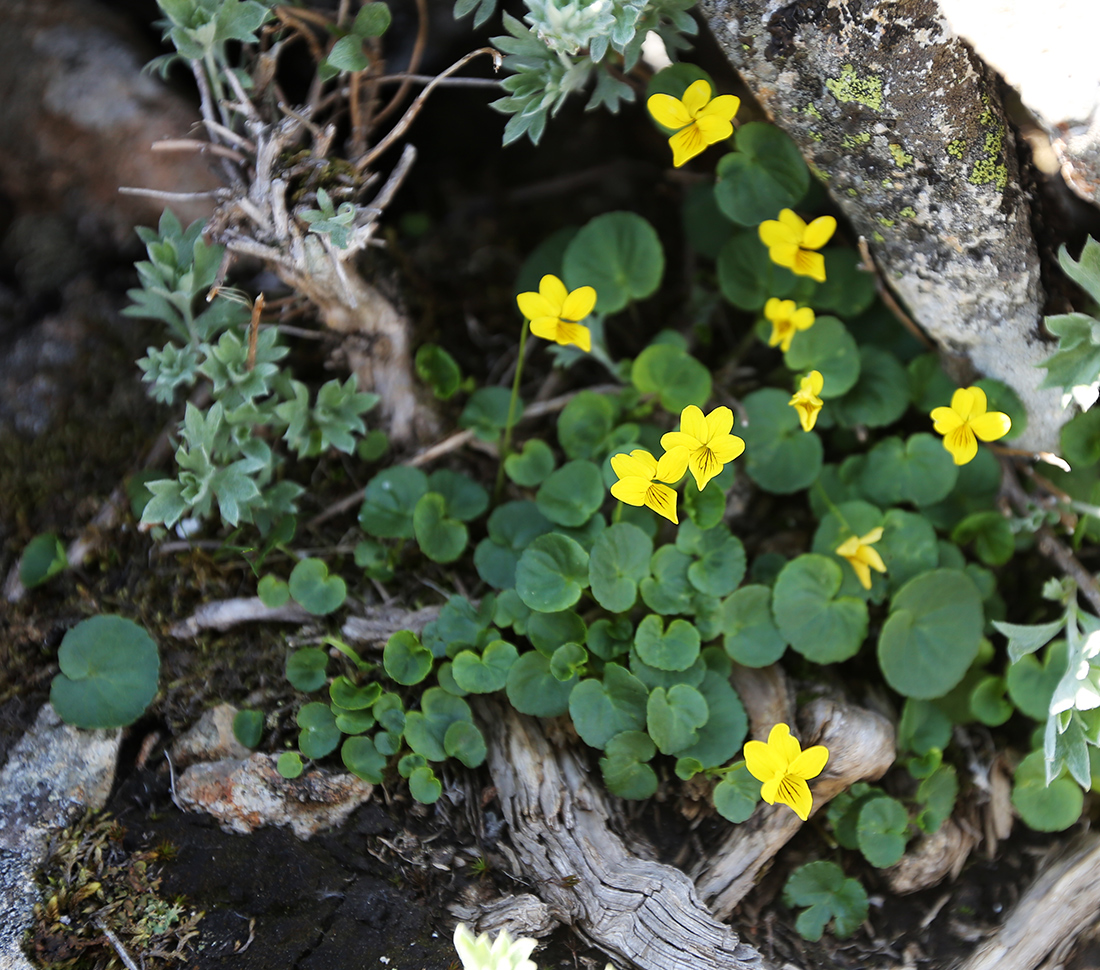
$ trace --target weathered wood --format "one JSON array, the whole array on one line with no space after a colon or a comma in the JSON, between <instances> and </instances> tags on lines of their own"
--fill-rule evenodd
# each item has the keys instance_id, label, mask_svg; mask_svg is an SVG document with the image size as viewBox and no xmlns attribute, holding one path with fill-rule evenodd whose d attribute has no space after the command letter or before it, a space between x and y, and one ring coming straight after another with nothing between
<instances>
[{"instance_id":1,"label":"weathered wood","mask_svg":"<svg viewBox=\"0 0 1100 970\"><path fill-rule=\"evenodd\" d=\"M800 739L805 747L823 743L829 750L829 760L825 770L810 786L813 797L813 813L857 781L878 779L891 766L895 756L895 733L892 724L880 714L829 699L817 699L807 704L800 717ZM725 919L753 886L760 870L804 824L787 806L779 804L771 806L762 803L746 822L732 827L728 836L712 857L701 862L692 873L699 894L718 918ZM762 733L755 724L753 733Z\"/></svg>"},{"instance_id":2,"label":"weathered wood","mask_svg":"<svg viewBox=\"0 0 1100 970\"><path fill-rule=\"evenodd\" d=\"M997 934L979 946L959 970L1032 970L1056 947L1075 937L1095 921L1100 904L1100 881L1096 878L1100 863L1100 836L1089 834L1076 840L1040 874L1016 905Z\"/></svg>"},{"instance_id":3,"label":"weathered wood","mask_svg":"<svg viewBox=\"0 0 1100 970\"><path fill-rule=\"evenodd\" d=\"M488 743L488 763L508 825L511 841L524 873L556 918L573 926L578 933L622 964L648 970L761 970L764 960L756 950L742 942L730 927L715 920L705 909L686 874L678 869L636 856L608 826L611 813L599 774L590 774L575 752L551 746L537 721L482 698L475 704Z\"/></svg>"},{"instance_id":4,"label":"weathered wood","mask_svg":"<svg viewBox=\"0 0 1100 970\"><path fill-rule=\"evenodd\" d=\"M1002 113L996 77L949 28L934 0L798 0L789 4L767 0L702 0L701 9L719 44L774 120L791 135L858 233L866 237L885 277L917 320L948 354L959 355L958 379L968 380L965 363L1014 387L1027 407L1031 423L1018 443L1025 448L1056 450L1059 428L1066 418L1057 389L1038 390L1045 371L1034 366L1052 351L1041 339L1038 326L1042 301L1037 251L1030 227L1029 204L1019 185L1014 136Z\"/></svg>"}]
</instances>

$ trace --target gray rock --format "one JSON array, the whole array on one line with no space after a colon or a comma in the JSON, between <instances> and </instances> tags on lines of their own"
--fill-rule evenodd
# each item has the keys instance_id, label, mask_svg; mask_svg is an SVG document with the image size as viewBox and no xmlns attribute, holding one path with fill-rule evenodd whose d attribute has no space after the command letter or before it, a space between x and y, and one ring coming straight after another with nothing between
<instances>
[{"instance_id":1,"label":"gray rock","mask_svg":"<svg viewBox=\"0 0 1100 970\"><path fill-rule=\"evenodd\" d=\"M170 751L172 763L177 771L196 763L228 759L242 760L248 758L251 752L237 740L233 732L233 722L238 710L231 704L220 704L204 713L198 722L172 744Z\"/></svg>"},{"instance_id":2,"label":"gray rock","mask_svg":"<svg viewBox=\"0 0 1100 970\"><path fill-rule=\"evenodd\" d=\"M370 798L374 787L350 774L338 774L315 768L294 779L286 779L277 772L275 755L254 754L246 759L230 759L193 765L177 780L175 791L177 804L189 811L205 812L217 819L224 831L247 834L264 825L289 826L297 837L306 840L321 831L339 825L357 807Z\"/></svg>"},{"instance_id":3,"label":"gray rock","mask_svg":"<svg viewBox=\"0 0 1100 970\"><path fill-rule=\"evenodd\" d=\"M69 823L87 807L101 808L105 802L113 782L121 731L82 731L64 724L49 704L44 705L33 727L12 749L0 775L0 970L32 970L20 948L21 938L32 917L32 907L38 895L33 876L43 862L52 831Z\"/></svg>"}]
</instances>

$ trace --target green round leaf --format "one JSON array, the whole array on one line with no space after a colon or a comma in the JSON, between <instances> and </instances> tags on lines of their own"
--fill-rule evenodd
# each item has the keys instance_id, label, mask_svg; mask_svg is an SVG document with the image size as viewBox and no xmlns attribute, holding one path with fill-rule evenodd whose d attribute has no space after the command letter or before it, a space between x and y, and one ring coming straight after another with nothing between
<instances>
[{"instance_id":1,"label":"green round leaf","mask_svg":"<svg viewBox=\"0 0 1100 970\"><path fill-rule=\"evenodd\" d=\"M445 513L447 517L463 522L473 520L485 512L489 504L489 495L487 490L479 483L464 474L447 469L441 469L432 473L427 480L430 492L439 494L445 501Z\"/></svg>"},{"instance_id":2,"label":"green round leaf","mask_svg":"<svg viewBox=\"0 0 1100 970\"><path fill-rule=\"evenodd\" d=\"M411 685L419 683L430 673L434 658L431 650L424 646L415 634L407 630L402 630L394 633L388 640L383 653L383 664L387 674L396 682L403 685Z\"/></svg>"},{"instance_id":3,"label":"green round leaf","mask_svg":"<svg viewBox=\"0 0 1100 970\"><path fill-rule=\"evenodd\" d=\"M830 412L843 427L862 425L869 427L884 427L899 419L908 407L909 401L908 374L893 354L873 346L865 345L860 349L859 378L854 386L841 398L831 403Z\"/></svg>"},{"instance_id":4,"label":"green round leaf","mask_svg":"<svg viewBox=\"0 0 1100 970\"><path fill-rule=\"evenodd\" d=\"M638 594L638 584L649 576L653 542L641 529L626 523L617 523L604 530L593 544L589 564L589 573L592 595L601 606L612 612L625 612L633 606Z\"/></svg>"},{"instance_id":5,"label":"green round leaf","mask_svg":"<svg viewBox=\"0 0 1100 970\"><path fill-rule=\"evenodd\" d=\"M690 187L684 195L682 218L685 235L692 248L705 257L712 260L716 259L722 247L734 231L734 227L719 210L715 197L713 184L701 182Z\"/></svg>"},{"instance_id":6,"label":"green round leaf","mask_svg":"<svg viewBox=\"0 0 1100 970\"><path fill-rule=\"evenodd\" d=\"M872 573L872 586L869 591L863 588L850 564L836 553L836 549L851 536L861 536L884 524L882 512L875 506L860 500L842 502L823 516L813 538L812 552L824 555L840 566L842 575L842 584L838 594L877 601L884 595L885 579L876 571ZM934 560L930 566L937 565Z\"/></svg>"},{"instance_id":7,"label":"green round leaf","mask_svg":"<svg viewBox=\"0 0 1100 970\"><path fill-rule=\"evenodd\" d=\"M337 40L326 59L326 63L341 72L357 72L365 70L370 66L370 62L362 49L362 38L354 35L348 35Z\"/></svg>"},{"instance_id":8,"label":"green round leaf","mask_svg":"<svg viewBox=\"0 0 1100 970\"><path fill-rule=\"evenodd\" d=\"M563 644L554 651L550 658L550 671L557 680L564 682L575 683L577 677L584 673L584 667L588 658L587 651L579 644L570 642Z\"/></svg>"},{"instance_id":9,"label":"green round leaf","mask_svg":"<svg viewBox=\"0 0 1100 970\"><path fill-rule=\"evenodd\" d=\"M701 642L698 630L688 621L681 619L673 620L666 631L661 617L651 613L640 622L635 635L635 647L640 658L649 666L668 671L681 671L691 667L699 656Z\"/></svg>"},{"instance_id":10,"label":"green round leaf","mask_svg":"<svg viewBox=\"0 0 1100 970\"><path fill-rule=\"evenodd\" d=\"M357 456L364 462L374 462L381 458L389 448L389 438L385 431L374 429L361 439L356 449Z\"/></svg>"},{"instance_id":11,"label":"green round leaf","mask_svg":"<svg viewBox=\"0 0 1100 970\"><path fill-rule=\"evenodd\" d=\"M352 26L352 31L361 38L379 37L389 28L392 18L388 7L385 3L374 0L363 5L356 16Z\"/></svg>"},{"instance_id":12,"label":"green round leaf","mask_svg":"<svg viewBox=\"0 0 1100 970\"><path fill-rule=\"evenodd\" d=\"M379 724L388 732L399 734L403 732L405 724L405 715L401 699L397 694L385 693L372 707L372 713Z\"/></svg>"},{"instance_id":13,"label":"green round leaf","mask_svg":"<svg viewBox=\"0 0 1100 970\"><path fill-rule=\"evenodd\" d=\"M826 924L833 918L835 935L840 939L848 938L867 918L868 902L866 892L857 880L845 877L842 869L835 863L828 861L817 861L800 866L789 877L784 887L784 901L790 907L808 907L797 917L796 928L800 935L807 940L816 941L821 938Z\"/></svg>"},{"instance_id":14,"label":"green round leaf","mask_svg":"<svg viewBox=\"0 0 1100 970\"><path fill-rule=\"evenodd\" d=\"M775 388L764 388L748 395L742 402L749 420L738 428L747 445L744 456L746 473L764 490L778 494L790 494L810 486L817 477L821 467L823 450L821 441L816 433L802 431L796 410L789 406L790 395Z\"/></svg>"},{"instance_id":15,"label":"green round leaf","mask_svg":"<svg viewBox=\"0 0 1100 970\"><path fill-rule=\"evenodd\" d=\"M382 691L381 685L376 682L369 683L363 686L358 686L345 676L339 676L330 684L329 693L333 704L345 710L364 710L373 706L377 700L381 697Z\"/></svg>"},{"instance_id":16,"label":"green round leaf","mask_svg":"<svg viewBox=\"0 0 1100 970\"><path fill-rule=\"evenodd\" d=\"M794 649L816 663L831 663L847 659L857 653L867 632L868 614L866 603L853 597L837 597L843 577L840 566L830 558L815 554L804 554L789 562L780 573L774 588L772 607L777 629Z\"/></svg>"},{"instance_id":17,"label":"green round leaf","mask_svg":"<svg viewBox=\"0 0 1100 970\"><path fill-rule=\"evenodd\" d=\"M952 569L937 569L910 580L893 598L890 614L880 633L878 644L879 664L889 685L904 696L927 699L941 697L960 682L978 653L984 621L980 594L967 573Z\"/></svg>"},{"instance_id":18,"label":"green round leaf","mask_svg":"<svg viewBox=\"0 0 1100 970\"><path fill-rule=\"evenodd\" d=\"M663 545L655 551L650 562L651 577L642 580L640 587L643 600L650 609L663 615L691 612L694 590L687 575L692 564L692 558L672 545Z\"/></svg>"},{"instance_id":19,"label":"green round leaf","mask_svg":"<svg viewBox=\"0 0 1100 970\"><path fill-rule=\"evenodd\" d=\"M918 506L930 505L944 499L955 486L958 476L958 468L938 438L926 433L912 434L904 444L899 437L888 437L879 442L869 453L860 478L862 491L873 501L884 506L906 501Z\"/></svg>"},{"instance_id":20,"label":"green round leaf","mask_svg":"<svg viewBox=\"0 0 1100 970\"><path fill-rule=\"evenodd\" d=\"M690 747L679 752L679 757L696 759L706 770L724 764L740 750L748 729L747 715L739 697L729 683L728 676L708 669L698 689L706 702L708 713L707 721L698 731L698 740Z\"/></svg>"},{"instance_id":21,"label":"green round leaf","mask_svg":"<svg viewBox=\"0 0 1100 970\"><path fill-rule=\"evenodd\" d=\"M587 631L584 621L575 611L566 610L553 613L532 613L527 624L527 635L533 646L549 658L555 651L564 644L570 642L581 644L585 642Z\"/></svg>"},{"instance_id":22,"label":"green round leaf","mask_svg":"<svg viewBox=\"0 0 1100 970\"><path fill-rule=\"evenodd\" d=\"M357 736L346 738L341 748L341 759L346 768L359 778L371 784L381 784L387 757L380 753L371 738Z\"/></svg>"},{"instance_id":23,"label":"green round leaf","mask_svg":"<svg viewBox=\"0 0 1100 970\"><path fill-rule=\"evenodd\" d=\"M818 370L822 375L824 383L820 395L824 400L841 397L854 386L860 374L860 351L854 339L840 320L830 316L819 316L808 330L797 333L784 357L784 362L789 369L797 373Z\"/></svg>"},{"instance_id":24,"label":"green round leaf","mask_svg":"<svg viewBox=\"0 0 1100 970\"><path fill-rule=\"evenodd\" d=\"M992 674L981 679L971 692L970 699L970 709L975 718L982 723L992 727L1002 725L1012 714L1015 708L1006 698L1006 681Z\"/></svg>"},{"instance_id":25,"label":"green round leaf","mask_svg":"<svg viewBox=\"0 0 1100 970\"><path fill-rule=\"evenodd\" d=\"M480 577L496 589L509 589L515 586L515 571L520 555L533 539L552 530L552 524L538 510L533 501L512 501L497 507L488 518L488 538L479 543L475 551L474 562Z\"/></svg>"},{"instance_id":26,"label":"green round leaf","mask_svg":"<svg viewBox=\"0 0 1100 970\"><path fill-rule=\"evenodd\" d=\"M485 741L479 729L471 722L462 720L451 723L444 736L444 747L448 756L456 758L469 768L475 768L484 763L487 752Z\"/></svg>"},{"instance_id":27,"label":"green round leaf","mask_svg":"<svg viewBox=\"0 0 1100 970\"><path fill-rule=\"evenodd\" d=\"M891 508L883 519L883 539L876 545L887 568L886 578L891 589L896 590L913 578L936 567L939 563L939 549L935 531L931 523L921 515Z\"/></svg>"},{"instance_id":28,"label":"green round leaf","mask_svg":"<svg viewBox=\"0 0 1100 970\"><path fill-rule=\"evenodd\" d=\"M938 353L931 352L920 355L912 360L907 366L911 400L916 409L924 414L929 414L935 407L948 405L956 386L944 371Z\"/></svg>"},{"instance_id":29,"label":"green round leaf","mask_svg":"<svg viewBox=\"0 0 1100 970\"><path fill-rule=\"evenodd\" d=\"M680 683L667 688L657 687L652 690L647 701L647 730L659 750L665 754L677 754L693 746L699 739L698 730L707 722L709 711L705 698L700 691L686 684Z\"/></svg>"},{"instance_id":30,"label":"green round leaf","mask_svg":"<svg viewBox=\"0 0 1100 970\"><path fill-rule=\"evenodd\" d=\"M535 538L524 551L516 567L516 590L523 602L532 609L542 612L555 612L567 609L577 602L588 583L589 556L578 543L567 537L553 533Z\"/></svg>"},{"instance_id":31,"label":"green round leaf","mask_svg":"<svg viewBox=\"0 0 1100 970\"><path fill-rule=\"evenodd\" d=\"M867 801L859 811L857 827L857 836L859 848L867 861L878 868L887 868L898 862L904 853L907 839L909 819L907 811L901 803L890 797L879 797Z\"/></svg>"},{"instance_id":32,"label":"green round leaf","mask_svg":"<svg viewBox=\"0 0 1100 970\"><path fill-rule=\"evenodd\" d=\"M510 480L522 487L533 488L541 484L554 469L556 464L552 449L542 439L530 439L523 444L522 452L509 455L505 460L505 471Z\"/></svg>"},{"instance_id":33,"label":"green round leaf","mask_svg":"<svg viewBox=\"0 0 1100 970\"><path fill-rule=\"evenodd\" d=\"M1048 716L1055 689L1067 671L1067 648L1065 639L1057 639L1046 648L1042 665L1033 654L1025 654L1009 666L1006 675L1007 690L1012 701L1025 715L1039 721L1045 721Z\"/></svg>"},{"instance_id":34,"label":"green round leaf","mask_svg":"<svg viewBox=\"0 0 1100 970\"><path fill-rule=\"evenodd\" d=\"M459 418L459 424L462 428L471 430L481 440L495 442L507 425L511 396L510 390L502 387L484 387L476 390L470 397ZM517 399L512 421L518 422L523 410L523 402Z\"/></svg>"},{"instance_id":35,"label":"green round leaf","mask_svg":"<svg viewBox=\"0 0 1100 970\"><path fill-rule=\"evenodd\" d=\"M335 717L329 705L321 702L311 702L303 706L297 713L296 720L301 730L299 736L299 749L304 756L310 759L318 759L332 752L340 742L341 733L336 724Z\"/></svg>"},{"instance_id":36,"label":"green round leaf","mask_svg":"<svg viewBox=\"0 0 1100 970\"><path fill-rule=\"evenodd\" d=\"M599 467L591 461L574 459L548 475L536 494L536 504L540 512L553 523L569 527L578 527L586 523L603 502L606 495Z\"/></svg>"},{"instance_id":37,"label":"green round leaf","mask_svg":"<svg viewBox=\"0 0 1100 970\"><path fill-rule=\"evenodd\" d=\"M657 791L658 781L655 771L646 763L656 754L656 748L648 735L640 731L625 731L608 740L605 749L605 757L600 758L600 765L604 780L609 790L618 797L640 800L651 797Z\"/></svg>"},{"instance_id":38,"label":"green round leaf","mask_svg":"<svg viewBox=\"0 0 1100 970\"><path fill-rule=\"evenodd\" d=\"M713 799L716 810L726 819L736 824L747 821L760 801L761 783L749 773L743 760L732 766L730 770L723 774L713 793Z\"/></svg>"},{"instance_id":39,"label":"green round leaf","mask_svg":"<svg viewBox=\"0 0 1100 970\"><path fill-rule=\"evenodd\" d=\"M441 400L447 400L457 392L461 384L462 378L461 371L456 361L447 351L438 345L429 343L422 346L417 351L414 362L417 376L431 388L435 397Z\"/></svg>"},{"instance_id":40,"label":"green round leaf","mask_svg":"<svg viewBox=\"0 0 1100 970\"><path fill-rule=\"evenodd\" d=\"M1071 779L1063 776L1055 779L1050 785L1046 785L1044 756L1042 751L1035 751L1028 755L1020 764L1016 771L1011 799L1013 805L1030 828L1044 832L1063 831L1075 823L1080 816L1083 806L1083 794L1080 787Z\"/></svg>"},{"instance_id":41,"label":"green round leaf","mask_svg":"<svg viewBox=\"0 0 1100 970\"><path fill-rule=\"evenodd\" d=\"M446 515L446 501L443 496L429 491L419 499L415 507L413 519L415 536L422 552L435 562L446 563L455 561L465 549L468 539L467 529L464 524Z\"/></svg>"},{"instance_id":42,"label":"green round leaf","mask_svg":"<svg viewBox=\"0 0 1100 970\"><path fill-rule=\"evenodd\" d=\"M772 262L766 249L755 230L736 232L730 236L718 255L717 265L719 286L724 297L737 308L747 311L760 311L770 297L794 299L799 302L812 302L815 285L811 279L794 275L791 271Z\"/></svg>"},{"instance_id":43,"label":"green round leaf","mask_svg":"<svg viewBox=\"0 0 1100 970\"><path fill-rule=\"evenodd\" d=\"M252 749L257 747L261 743L264 724L264 713L258 710L242 709L237 712L233 721L233 734L237 741L245 747Z\"/></svg>"},{"instance_id":44,"label":"green round leaf","mask_svg":"<svg viewBox=\"0 0 1100 970\"><path fill-rule=\"evenodd\" d=\"M724 600L722 606L722 630L724 634L724 647L728 655L735 661L747 667L765 667L779 660L785 651L787 643L780 634L773 621L771 605L772 592L769 587L761 585L748 585L736 591Z\"/></svg>"},{"instance_id":45,"label":"green round leaf","mask_svg":"<svg viewBox=\"0 0 1100 970\"><path fill-rule=\"evenodd\" d=\"M19 580L26 589L30 589L43 583L66 568L68 564L66 553L63 545L56 535L48 532L34 537L26 546L20 561Z\"/></svg>"},{"instance_id":46,"label":"green round leaf","mask_svg":"<svg viewBox=\"0 0 1100 970\"><path fill-rule=\"evenodd\" d=\"M1002 565L1010 560L1015 550L1015 538L1008 519L999 512L993 511L973 513L964 519L952 530L951 539L960 545L974 544L974 551L983 562L991 566Z\"/></svg>"},{"instance_id":47,"label":"green round leaf","mask_svg":"<svg viewBox=\"0 0 1100 970\"><path fill-rule=\"evenodd\" d=\"M550 668L550 659L537 651L533 651L521 655L509 670L506 686L507 696L513 707L521 713L539 717L554 717L567 712L569 705L569 697L577 678L562 682L554 676Z\"/></svg>"},{"instance_id":48,"label":"green round leaf","mask_svg":"<svg viewBox=\"0 0 1100 970\"><path fill-rule=\"evenodd\" d=\"M318 648L300 648L288 656L285 669L287 679L295 689L307 693L318 689L326 682L327 652Z\"/></svg>"},{"instance_id":49,"label":"green round leaf","mask_svg":"<svg viewBox=\"0 0 1100 970\"><path fill-rule=\"evenodd\" d=\"M257 588L258 595L264 605L270 609L275 609L285 604L290 598L290 592L288 584L272 574L267 574L259 580Z\"/></svg>"},{"instance_id":50,"label":"green round leaf","mask_svg":"<svg viewBox=\"0 0 1100 970\"><path fill-rule=\"evenodd\" d=\"M425 690L422 696L420 711L410 711L405 717L404 734L407 742L413 751L430 761L440 762L446 760L445 739L448 730L456 721L472 721L472 715L468 703L436 686Z\"/></svg>"},{"instance_id":51,"label":"green round leaf","mask_svg":"<svg viewBox=\"0 0 1100 970\"><path fill-rule=\"evenodd\" d=\"M722 157L717 168L716 201L723 214L738 225L754 227L765 220L773 219L782 208L792 208L802 199L809 187L809 171L798 148L782 130L772 124L751 122L741 126L736 133L737 151Z\"/></svg>"},{"instance_id":52,"label":"green round leaf","mask_svg":"<svg viewBox=\"0 0 1100 970\"><path fill-rule=\"evenodd\" d=\"M1072 417L1061 429L1061 452L1065 459L1075 468L1086 468L1096 464L1100 459L1100 409L1094 408Z\"/></svg>"},{"instance_id":53,"label":"green round leaf","mask_svg":"<svg viewBox=\"0 0 1100 970\"><path fill-rule=\"evenodd\" d=\"M619 664L609 662L604 668L602 680L591 678L580 681L571 692L569 699L569 712L577 733L590 747L603 748L612 737L624 731L643 731L645 726L648 691L645 685Z\"/></svg>"},{"instance_id":54,"label":"green round leaf","mask_svg":"<svg viewBox=\"0 0 1100 970\"><path fill-rule=\"evenodd\" d=\"M276 767L281 776L288 779L294 779L300 776L304 770L304 766L300 755L297 752L287 751L281 754L277 760Z\"/></svg>"},{"instance_id":55,"label":"green round leaf","mask_svg":"<svg viewBox=\"0 0 1100 970\"><path fill-rule=\"evenodd\" d=\"M297 562L289 578L289 594L308 612L314 615L326 615L335 611L344 603L347 593L346 584L340 576L329 576L328 568L324 561L316 558L308 558Z\"/></svg>"},{"instance_id":56,"label":"green round leaf","mask_svg":"<svg viewBox=\"0 0 1100 970\"><path fill-rule=\"evenodd\" d=\"M831 247L823 251L825 261L826 281L818 285L813 296L813 306L819 311L832 311L847 319L858 316L870 307L876 296L875 274L864 269L860 257L850 248Z\"/></svg>"},{"instance_id":57,"label":"green round leaf","mask_svg":"<svg viewBox=\"0 0 1100 970\"><path fill-rule=\"evenodd\" d=\"M380 731L375 734L373 740L376 748L383 757L390 757L396 754L400 750L401 742L401 738L400 734L386 731Z\"/></svg>"},{"instance_id":58,"label":"green round leaf","mask_svg":"<svg viewBox=\"0 0 1100 970\"><path fill-rule=\"evenodd\" d=\"M423 804L432 804L438 800L442 793L442 785L429 766L424 765L414 768L409 776L410 792L415 800Z\"/></svg>"},{"instance_id":59,"label":"green round leaf","mask_svg":"<svg viewBox=\"0 0 1100 970\"><path fill-rule=\"evenodd\" d=\"M343 734L352 735L361 735L375 726L375 720L370 710L345 710L333 704L332 709L337 727Z\"/></svg>"},{"instance_id":60,"label":"green round leaf","mask_svg":"<svg viewBox=\"0 0 1100 970\"><path fill-rule=\"evenodd\" d=\"M595 287L597 295L596 311L603 314L611 314L623 309L629 302L650 296L660 285L664 268L664 257L658 234L645 219L631 212L612 212L593 218L579 231L566 248L563 260L564 281L570 290L587 285Z\"/></svg>"},{"instance_id":61,"label":"green round leaf","mask_svg":"<svg viewBox=\"0 0 1100 970\"><path fill-rule=\"evenodd\" d=\"M691 521L680 524L676 541L677 547L699 558L688 569L688 579L694 589L707 596L719 598L730 594L740 583L746 571L746 555L740 539L731 535L725 527L721 526L707 530L699 530Z\"/></svg>"},{"instance_id":62,"label":"green round leaf","mask_svg":"<svg viewBox=\"0 0 1100 970\"><path fill-rule=\"evenodd\" d=\"M462 651L455 657L452 668L452 676L460 688L471 693L489 693L505 688L508 672L519 656L516 647L502 640L495 640L488 645L481 656L473 651L467 650Z\"/></svg>"},{"instance_id":63,"label":"green round leaf","mask_svg":"<svg viewBox=\"0 0 1100 970\"><path fill-rule=\"evenodd\" d=\"M657 394L663 408L670 413L679 414L687 405L704 406L711 395L712 383L710 372L702 363L681 348L665 344L653 344L643 350L633 362L630 381L641 394Z\"/></svg>"},{"instance_id":64,"label":"green round leaf","mask_svg":"<svg viewBox=\"0 0 1100 970\"><path fill-rule=\"evenodd\" d=\"M955 768L950 765L939 765L926 777L922 780L917 793L917 799L924 807L917 817L917 822L922 831L930 833L937 831L950 816L954 808L958 792L958 783Z\"/></svg>"},{"instance_id":65,"label":"green round leaf","mask_svg":"<svg viewBox=\"0 0 1100 970\"><path fill-rule=\"evenodd\" d=\"M368 534L381 538L412 538L414 533L413 513L419 498L428 491L427 476L418 469L405 466L397 466L384 470L373 477L365 489L364 499L359 515L359 524Z\"/></svg>"},{"instance_id":66,"label":"green round leaf","mask_svg":"<svg viewBox=\"0 0 1100 970\"><path fill-rule=\"evenodd\" d=\"M582 391L568 403L559 416L557 423L558 441L568 458L594 460L600 457L605 441L612 432L619 413L618 405L609 395L586 391Z\"/></svg>"},{"instance_id":67,"label":"green round leaf","mask_svg":"<svg viewBox=\"0 0 1100 970\"><path fill-rule=\"evenodd\" d=\"M605 618L596 621L589 629L586 644L589 650L598 657L604 660L613 660L629 652L633 642L634 628L627 618L618 618L614 620Z\"/></svg>"}]
</instances>

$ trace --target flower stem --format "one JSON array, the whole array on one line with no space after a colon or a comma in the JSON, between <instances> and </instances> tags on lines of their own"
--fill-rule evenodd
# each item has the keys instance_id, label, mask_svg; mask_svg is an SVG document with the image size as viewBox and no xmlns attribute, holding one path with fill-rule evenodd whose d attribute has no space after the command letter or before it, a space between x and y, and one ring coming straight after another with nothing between
<instances>
[{"instance_id":1,"label":"flower stem","mask_svg":"<svg viewBox=\"0 0 1100 970\"><path fill-rule=\"evenodd\" d=\"M524 361L528 324L525 319L521 332L516 366L513 381L506 422L503 434L500 452L500 459L494 492L494 504L499 502L503 491L504 483L504 462L511 453L512 433L516 417L516 406L519 399L519 391Z\"/></svg>"}]
</instances>

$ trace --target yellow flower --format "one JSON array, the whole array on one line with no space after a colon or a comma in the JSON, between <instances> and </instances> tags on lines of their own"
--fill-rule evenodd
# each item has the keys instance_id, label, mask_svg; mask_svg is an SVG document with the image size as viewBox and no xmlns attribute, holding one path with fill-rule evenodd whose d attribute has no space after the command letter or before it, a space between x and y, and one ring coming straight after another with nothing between
<instances>
[{"instance_id":1,"label":"yellow flower","mask_svg":"<svg viewBox=\"0 0 1100 970\"><path fill-rule=\"evenodd\" d=\"M987 396L980 387L958 388L952 396L950 407L936 407L930 415L934 422L934 430L944 436L943 446L951 455L956 465L964 465L973 459L977 452L977 437L986 442L994 441L1005 435L1011 428L1010 418L1004 412L987 412Z\"/></svg>"},{"instance_id":2,"label":"yellow flower","mask_svg":"<svg viewBox=\"0 0 1100 970\"><path fill-rule=\"evenodd\" d=\"M787 268L797 275L808 276L821 283L826 281L824 258L820 253L812 251L819 249L829 241L836 229L836 220L830 216L821 216L807 225L796 213L789 209L782 209L777 220L768 220L761 223L758 230L761 241L768 247L770 259L776 264Z\"/></svg>"},{"instance_id":3,"label":"yellow flower","mask_svg":"<svg viewBox=\"0 0 1100 970\"><path fill-rule=\"evenodd\" d=\"M745 764L749 772L762 783L761 796L769 805L779 801L791 807L802 821L806 821L812 806L812 797L806 780L820 775L830 754L825 746L817 745L802 751L799 742L791 736L789 726L778 722L771 730L767 743L754 740L748 741L744 747Z\"/></svg>"},{"instance_id":4,"label":"yellow flower","mask_svg":"<svg viewBox=\"0 0 1100 970\"><path fill-rule=\"evenodd\" d=\"M791 398L789 405L796 408L803 430L807 432L811 431L815 424L819 413L823 406L823 402L819 396L823 386L823 378L820 372L813 369L808 375L802 378L799 389Z\"/></svg>"},{"instance_id":5,"label":"yellow flower","mask_svg":"<svg viewBox=\"0 0 1100 970\"><path fill-rule=\"evenodd\" d=\"M667 94L654 94L647 101L648 110L660 125L677 131L668 141L673 151L673 163L676 168L704 151L706 147L728 138L733 134L732 119L740 105L740 99L728 94L711 99L711 88L707 81L700 79L691 84L684 93L682 100Z\"/></svg>"},{"instance_id":6,"label":"yellow flower","mask_svg":"<svg viewBox=\"0 0 1100 970\"><path fill-rule=\"evenodd\" d=\"M541 278L538 292L528 291L517 295L517 303L521 312L530 322L531 332L540 337L564 345L573 344L588 352L592 348L589 328L579 323L593 311L597 298L596 290L590 286L583 286L568 292L562 280L548 273Z\"/></svg>"},{"instance_id":7,"label":"yellow flower","mask_svg":"<svg viewBox=\"0 0 1100 970\"><path fill-rule=\"evenodd\" d=\"M884 528L878 527L861 537L851 537L834 550L837 555L847 560L855 572L860 583L864 589L871 589L870 568L880 573L886 573L886 567L879 553L871 546L882 538Z\"/></svg>"},{"instance_id":8,"label":"yellow flower","mask_svg":"<svg viewBox=\"0 0 1100 970\"><path fill-rule=\"evenodd\" d=\"M733 425L733 412L727 407L718 407L705 416L697 406L690 405L681 412L680 431L663 434L660 445L667 450L661 461L667 461L671 476L663 480L676 481L690 468L698 487L701 491L713 477L720 473L725 465L743 453L745 446L744 440L729 433Z\"/></svg>"},{"instance_id":9,"label":"yellow flower","mask_svg":"<svg viewBox=\"0 0 1100 970\"><path fill-rule=\"evenodd\" d=\"M815 319L815 312L809 307L797 308L794 300L781 300L777 298L769 298L764 307L764 316L772 323L772 332L768 342L771 347L778 346L785 354L789 349L796 332L806 330L813 326Z\"/></svg>"},{"instance_id":10,"label":"yellow flower","mask_svg":"<svg viewBox=\"0 0 1100 970\"><path fill-rule=\"evenodd\" d=\"M610 489L612 496L624 503L635 506L646 506L678 525L675 490L662 482L676 481L684 472L672 475L669 454L664 454L659 463L647 450L635 449L629 455L622 453L613 455L610 460L612 467L619 479Z\"/></svg>"},{"instance_id":11,"label":"yellow flower","mask_svg":"<svg viewBox=\"0 0 1100 970\"><path fill-rule=\"evenodd\" d=\"M536 940L522 937L513 940L507 930L501 930L490 946L487 932L475 937L465 924L459 923L454 932L454 945L465 970L537 970L537 966L529 957L536 944Z\"/></svg>"}]
</instances>

